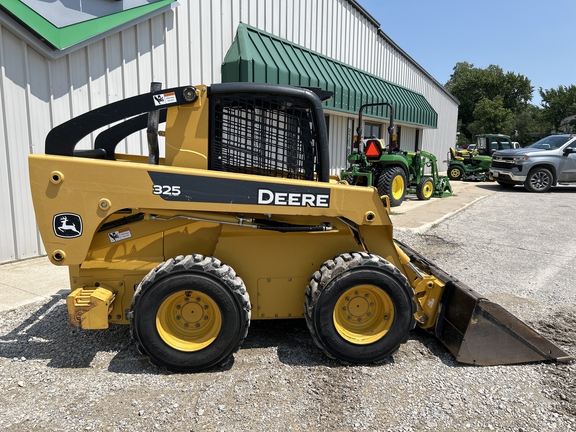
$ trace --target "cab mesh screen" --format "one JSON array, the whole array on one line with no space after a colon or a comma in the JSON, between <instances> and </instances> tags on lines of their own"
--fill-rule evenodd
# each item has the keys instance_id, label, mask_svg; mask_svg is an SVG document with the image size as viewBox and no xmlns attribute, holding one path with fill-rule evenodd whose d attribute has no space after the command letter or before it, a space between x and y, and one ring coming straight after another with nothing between
<instances>
[{"instance_id":1,"label":"cab mesh screen","mask_svg":"<svg viewBox=\"0 0 576 432\"><path fill-rule=\"evenodd\" d=\"M262 95L235 95L216 95L211 97L211 149L209 163L210 169L221 171L300 179L312 180L317 170L317 146L318 138L316 126L312 120L311 107L307 101L296 98L285 97L281 98Z\"/></svg>"}]
</instances>

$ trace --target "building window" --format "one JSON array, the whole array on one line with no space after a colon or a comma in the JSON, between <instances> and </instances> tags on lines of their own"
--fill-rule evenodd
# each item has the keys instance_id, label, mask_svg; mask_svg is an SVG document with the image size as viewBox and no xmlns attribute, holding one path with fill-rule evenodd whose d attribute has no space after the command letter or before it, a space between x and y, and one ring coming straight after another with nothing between
<instances>
[{"instance_id":1,"label":"building window","mask_svg":"<svg viewBox=\"0 0 576 432\"><path fill-rule=\"evenodd\" d=\"M364 130L364 137L365 139L374 138L378 139L381 138L381 129L382 125L381 124L371 123L365 123Z\"/></svg>"}]
</instances>

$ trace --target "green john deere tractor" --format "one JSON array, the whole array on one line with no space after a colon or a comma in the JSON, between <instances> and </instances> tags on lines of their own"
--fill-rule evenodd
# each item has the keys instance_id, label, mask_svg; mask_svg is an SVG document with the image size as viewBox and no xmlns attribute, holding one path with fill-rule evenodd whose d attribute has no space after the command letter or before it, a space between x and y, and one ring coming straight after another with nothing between
<instances>
[{"instance_id":1,"label":"green john deere tractor","mask_svg":"<svg viewBox=\"0 0 576 432\"><path fill-rule=\"evenodd\" d=\"M510 136L499 134L482 134L476 136L477 140L477 144L474 152L462 151L456 151L450 147L449 159L448 176L450 180L464 180L481 181L492 180L489 175L489 170L492 159L492 155L495 151L509 149L518 147L518 143L512 142Z\"/></svg>"},{"instance_id":2,"label":"green john deere tractor","mask_svg":"<svg viewBox=\"0 0 576 432\"><path fill-rule=\"evenodd\" d=\"M349 169L341 172L341 178L347 180L350 184L376 187L380 195L387 195L391 206L399 206L404 200L407 193L416 194L418 199L427 200L433 197L443 197L452 195L452 190L448 177L438 175L437 160L433 154L421 150L414 152L400 150L394 128L394 114L392 105L386 102L361 105L359 112L357 134L358 139L354 140L352 152L348 157L348 161L351 165ZM390 140L390 145L387 149L384 141L379 139L362 140L362 112L368 106L388 106L390 114L390 125L388 129Z\"/></svg>"}]
</instances>

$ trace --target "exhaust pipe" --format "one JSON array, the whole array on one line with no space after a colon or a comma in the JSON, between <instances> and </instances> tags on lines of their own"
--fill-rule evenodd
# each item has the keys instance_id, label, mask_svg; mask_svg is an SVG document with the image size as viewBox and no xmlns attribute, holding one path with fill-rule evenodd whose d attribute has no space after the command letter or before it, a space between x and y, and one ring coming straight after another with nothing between
<instances>
[{"instance_id":1,"label":"exhaust pipe","mask_svg":"<svg viewBox=\"0 0 576 432\"><path fill-rule=\"evenodd\" d=\"M568 354L502 307L490 301L439 268L409 247L397 241L399 247L407 254L414 265L444 282L445 286L440 305L441 309L434 330L435 335L450 351L458 362L477 365L500 365L525 363L552 360L563 362L568 362L576 359Z\"/></svg>"}]
</instances>

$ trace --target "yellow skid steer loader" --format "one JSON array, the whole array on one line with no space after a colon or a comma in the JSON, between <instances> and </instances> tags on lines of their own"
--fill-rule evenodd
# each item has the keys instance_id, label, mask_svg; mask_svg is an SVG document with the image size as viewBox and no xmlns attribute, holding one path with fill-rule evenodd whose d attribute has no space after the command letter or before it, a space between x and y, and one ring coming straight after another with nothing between
<instances>
[{"instance_id":1,"label":"yellow skid steer loader","mask_svg":"<svg viewBox=\"0 0 576 432\"><path fill-rule=\"evenodd\" d=\"M397 350L416 325L433 332L460 362L482 365L505 364L550 360L567 361L572 358L519 320L441 270L407 246L394 241L388 209L375 188L351 186L328 175L328 139L321 101L332 95L319 89L252 83L231 83L162 89L156 84L151 92L97 108L54 128L46 137L45 154L29 156L32 195L38 224L50 262L69 267L71 290L66 303L71 323L84 329L105 329L110 323L131 325L131 334L141 352L154 364L173 371L197 371L225 364L241 346L252 320L304 318L316 344L327 356L352 364L380 363ZM146 128L150 155L142 156L116 153L116 147L126 136ZM85 137L100 129L89 151L74 148ZM160 157L157 124L164 123L165 156Z\"/></svg>"}]
</instances>

